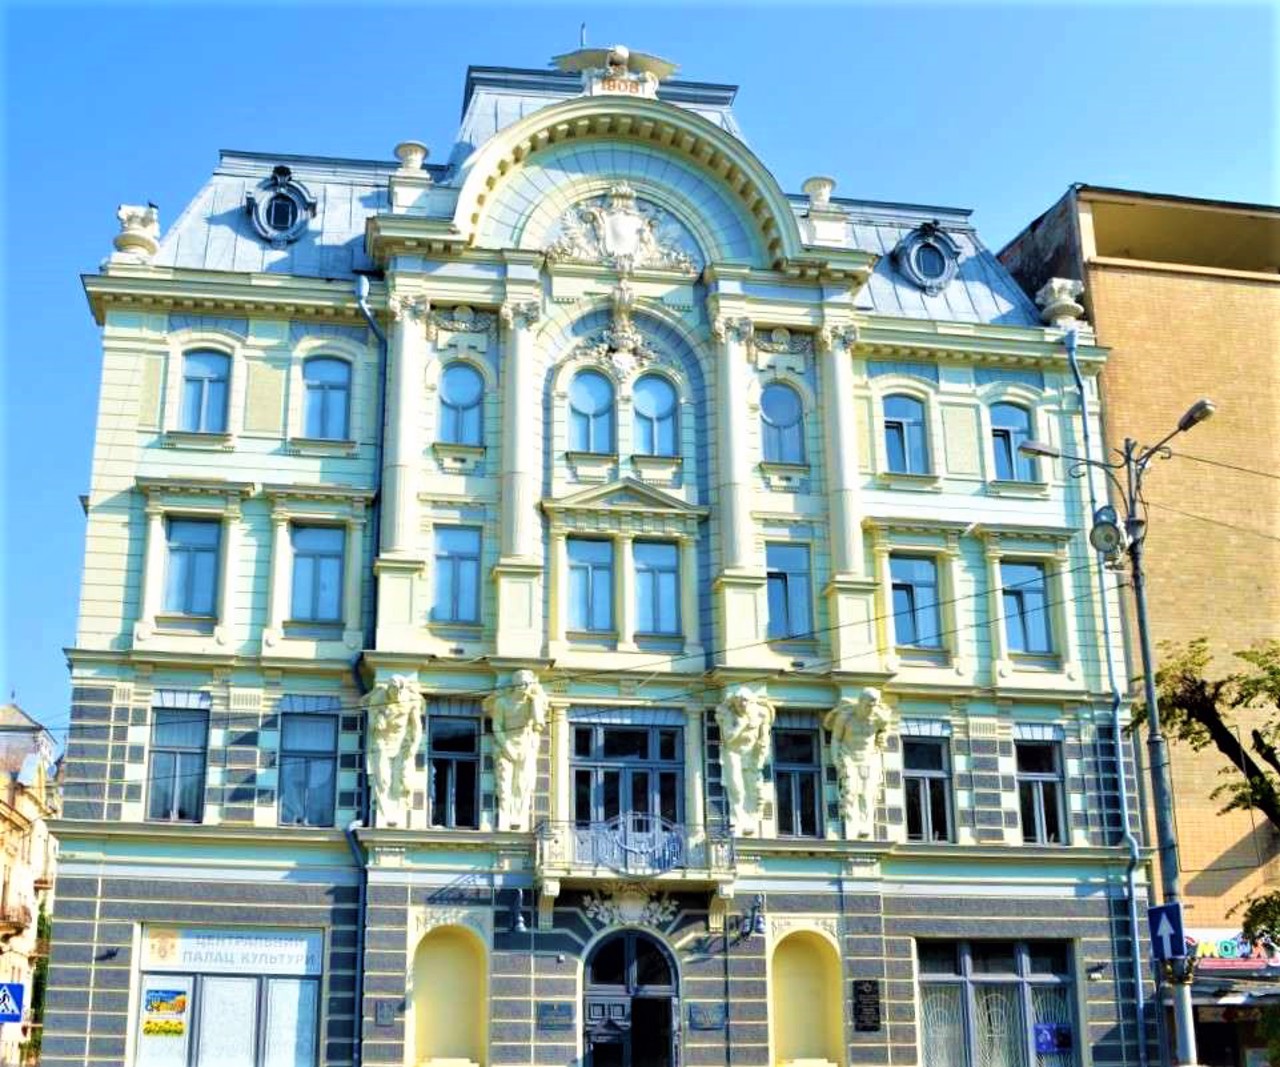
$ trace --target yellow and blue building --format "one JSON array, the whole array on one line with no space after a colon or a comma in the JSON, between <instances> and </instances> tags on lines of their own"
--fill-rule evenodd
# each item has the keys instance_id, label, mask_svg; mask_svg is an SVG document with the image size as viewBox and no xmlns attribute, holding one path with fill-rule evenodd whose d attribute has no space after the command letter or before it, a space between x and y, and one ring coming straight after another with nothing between
<instances>
[{"instance_id":1,"label":"yellow and blue building","mask_svg":"<svg viewBox=\"0 0 1280 1067\"><path fill-rule=\"evenodd\" d=\"M1101 599L1084 486L1059 464L1021 455L1028 437L1080 452L1082 424L1098 425L1097 376L1105 362L1066 285L1048 286L1038 309L977 237L966 210L837 198L827 177L786 194L743 139L732 110L735 87L676 80L666 62L616 47L559 57L557 71L470 68L456 145L440 164L413 140L397 145L395 162L224 152L205 186L165 230L154 208L122 206L115 253L84 283L104 344L74 688L44 1063L144 1067L515 1067L1112 1066L1142 1062L1133 914L1147 890L1127 840L1137 789L1105 671L1115 619ZM759 716L750 747L735 741L734 708ZM1068 333L1074 333L1083 391L1069 368Z\"/></svg>"}]
</instances>

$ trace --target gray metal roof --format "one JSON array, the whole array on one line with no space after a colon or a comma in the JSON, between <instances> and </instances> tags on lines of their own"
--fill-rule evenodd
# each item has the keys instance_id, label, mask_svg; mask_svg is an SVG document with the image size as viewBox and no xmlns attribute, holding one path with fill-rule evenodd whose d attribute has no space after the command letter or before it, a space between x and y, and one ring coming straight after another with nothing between
<instances>
[{"instance_id":1,"label":"gray metal roof","mask_svg":"<svg viewBox=\"0 0 1280 1067\"><path fill-rule=\"evenodd\" d=\"M283 273L339 279L374 267L364 251L365 220L388 209L387 180L397 170L394 162L224 151L211 178L163 235L155 264L214 271ZM841 246L876 253L882 257L860 299L865 310L914 318L1035 326L1041 322L1035 308L1004 267L979 240L964 209L833 198L832 205L848 216ZM460 163L500 130L540 108L579 94L579 78L559 72L480 67L468 70L461 123L449 163L426 168L442 191L458 183ZM262 183L277 164L285 164L316 200L315 214L301 238L275 249L256 232L245 207L247 195ZM924 222L937 221L961 249L958 274L942 293L929 297L897 270L890 254L901 239ZM660 98L698 113L740 140L742 135L732 112L736 86L670 81L660 86ZM807 197L788 197L798 218L807 211ZM436 200L443 211L448 196Z\"/></svg>"}]
</instances>

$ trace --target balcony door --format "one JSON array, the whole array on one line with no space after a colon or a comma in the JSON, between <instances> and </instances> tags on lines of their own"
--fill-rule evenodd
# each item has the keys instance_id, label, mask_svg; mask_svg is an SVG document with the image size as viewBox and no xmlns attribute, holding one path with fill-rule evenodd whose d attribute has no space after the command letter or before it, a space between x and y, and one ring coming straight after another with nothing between
<instances>
[{"instance_id":1,"label":"balcony door","mask_svg":"<svg viewBox=\"0 0 1280 1067\"><path fill-rule=\"evenodd\" d=\"M683 765L682 731L679 727L612 725L575 723L573 727L573 755L572 766L575 858L577 862L633 873L667 869L683 862L684 836L682 823Z\"/></svg>"},{"instance_id":2,"label":"balcony door","mask_svg":"<svg viewBox=\"0 0 1280 1067\"><path fill-rule=\"evenodd\" d=\"M674 1067L678 1061L678 992L674 965L664 947L654 938L640 931L628 930L611 935L597 944L587 959L583 1033L587 1067Z\"/></svg>"}]
</instances>

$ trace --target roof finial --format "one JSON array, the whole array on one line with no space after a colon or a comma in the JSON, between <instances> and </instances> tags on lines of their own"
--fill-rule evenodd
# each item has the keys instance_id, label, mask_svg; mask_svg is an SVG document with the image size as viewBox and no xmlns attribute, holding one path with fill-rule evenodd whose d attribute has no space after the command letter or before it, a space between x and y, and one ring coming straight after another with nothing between
<instances>
[{"instance_id":1,"label":"roof finial","mask_svg":"<svg viewBox=\"0 0 1280 1067\"><path fill-rule=\"evenodd\" d=\"M587 43L586 23L584 20L580 25L580 39L579 48L585 48Z\"/></svg>"}]
</instances>

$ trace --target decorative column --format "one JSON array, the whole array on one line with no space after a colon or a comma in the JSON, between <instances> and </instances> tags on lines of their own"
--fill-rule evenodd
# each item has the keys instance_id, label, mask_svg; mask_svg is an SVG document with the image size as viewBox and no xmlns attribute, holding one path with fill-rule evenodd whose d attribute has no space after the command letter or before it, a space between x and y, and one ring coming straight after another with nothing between
<instances>
[{"instance_id":1,"label":"decorative column","mask_svg":"<svg viewBox=\"0 0 1280 1067\"><path fill-rule=\"evenodd\" d=\"M832 574L826 592L832 625L831 638L833 666L837 669L865 670L874 664L878 640L875 623L876 575L867 573L863 538L861 496L854 400L853 346L858 338L855 325L845 323L825 326L818 334L817 346L823 357L821 376L824 387L820 403L824 432L827 485L827 503ZM887 647L892 656L892 635Z\"/></svg>"},{"instance_id":2,"label":"decorative column","mask_svg":"<svg viewBox=\"0 0 1280 1067\"><path fill-rule=\"evenodd\" d=\"M166 557L165 513L162 504L148 499L145 511L147 522L146 549L142 574L141 607L139 618L134 628L134 640L140 642L148 640L154 633L157 616L162 612Z\"/></svg>"},{"instance_id":3,"label":"decorative column","mask_svg":"<svg viewBox=\"0 0 1280 1067\"><path fill-rule=\"evenodd\" d=\"M566 531L561 527L553 526L551 532L551 562L549 579L552 584L549 608L550 629L549 633L550 651L553 656L563 651L567 643L568 585L569 580Z\"/></svg>"},{"instance_id":4,"label":"decorative column","mask_svg":"<svg viewBox=\"0 0 1280 1067\"><path fill-rule=\"evenodd\" d=\"M540 404L534 327L541 315L540 302L534 299L512 300L503 304L499 312L502 325L502 419L500 560L493 570L498 603L497 653L507 657L538 657L542 651L542 601L541 522L539 514L541 448L536 416ZM563 599L557 616L559 640L563 641Z\"/></svg>"},{"instance_id":5,"label":"decorative column","mask_svg":"<svg viewBox=\"0 0 1280 1067\"><path fill-rule=\"evenodd\" d=\"M285 624L289 609L290 566L288 567L290 542L289 517L286 509L277 501L272 512L272 539L270 560L267 622L263 635L263 645L269 647L276 645L283 637Z\"/></svg>"},{"instance_id":6,"label":"decorative column","mask_svg":"<svg viewBox=\"0 0 1280 1067\"><path fill-rule=\"evenodd\" d=\"M697 540L694 535L684 534L678 540L679 548L680 614L686 669L695 672L701 672L703 665L698 659L703 653L700 638L700 628L698 594L700 586L698 579Z\"/></svg>"},{"instance_id":7,"label":"decorative column","mask_svg":"<svg viewBox=\"0 0 1280 1067\"><path fill-rule=\"evenodd\" d=\"M995 534L987 533L984 538L985 557L987 576L989 631L992 662L992 683L998 685L1001 679L1011 677L1012 668L1006 632L1002 591L1001 565L1003 554L1000 538Z\"/></svg>"},{"instance_id":8,"label":"decorative column","mask_svg":"<svg viewBox=\"0 0 1280 1067\"><path fill-rule=\"evenodd\" d=\"M360 648L363 642L362 613L363 541L366 519L363 502L352 502L352 513L346 518L343 587L344 641L348 648L355 650Z\"/></svg>"},{"instance_id":9,"label":"decorative column","mask_svg":"<svg viewBox=\"0 0 1280 1067\"><path fill-rule=\"evenodd\" d=\"M632 534L622 533L613 538L616 574L614 585L617 601L614 621L618 628L617 647L618 651L634 651L637 647L635 640L637 618Z\"/></svg>"},{"instance_id":10,"label":"decorative column","mask_svg":"<svg viewBox=\"0 0 1280 1067\"><path fill-rule=\"evenodd\" d=\"M227 645L230 639L233 620L233 601L238 569L237 565L241 557L241 509L239 497L228 498L221 520L220 578L214 635L217 645Z\"/></svg>"},{"instance_id":11,"label":"decorative column","mask_svg":"<svg viewBox=\"0 0 1280 1067\"><path fill-rule=\"evenodd\" d=\"M571 822L574 818L572 807L572 787L570 767L571 729L568 719L568 702L561 700L551 700L549 707L550 755L551 786L550 791L550 817L552 822L559 824Z\"/></svg>"},{"instance_id":12,"label":"decorative column","mask_svg":"<svg viewBox=\"0 0 1280 1067\"><path fill-rule=\"evenodd\" d=\"M703 707L699 704L685 706L686 720L684 731L684 769L685 777L684 822L689 829L691 838L700 835L705 826L704 800L705 796L703 744Z\"/></svg>"},{"instance_id":13,"label":"decorative column","mask_svg":"<svg viewBox=\"0 0 1280 1067\"><path fill-rule=\"evenodd\" d=\"M430 320L430 303L423 294L410 292L394 292L389 301L393 318L386 395L385 431L381 495L382 499L381 554L389 556L414 556L418 550L417 525L418 518L417 475L422 449L419 433L421 399L424 389L425 368L435 336L435 329Z\"/></svg>"}]
</instances>

